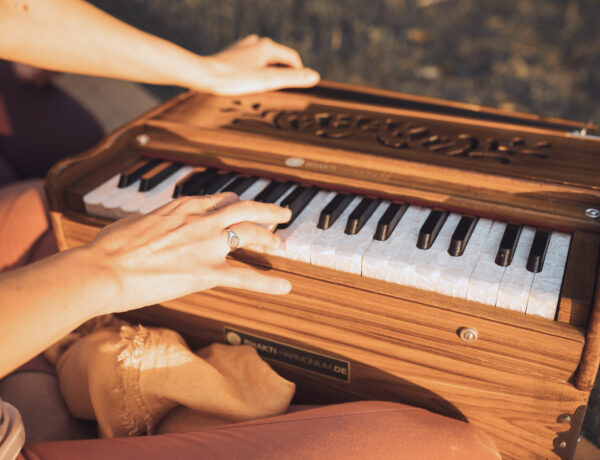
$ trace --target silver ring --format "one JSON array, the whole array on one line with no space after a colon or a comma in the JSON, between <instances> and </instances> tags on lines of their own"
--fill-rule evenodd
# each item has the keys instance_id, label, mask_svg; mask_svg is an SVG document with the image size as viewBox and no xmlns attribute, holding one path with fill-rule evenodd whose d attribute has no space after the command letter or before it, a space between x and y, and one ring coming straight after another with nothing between
<instances>
[{"instance_id":1,"label":"silver ring","mask_svg":"<svg viewBox=\"0 0 600 460\"><path fill-rule=\"evenodd\" d=\"M215 211L216 210L218 209L211 195L206 195L206 196L210 201Z\"/></svg>"},{"instance_id":2,"label":"silver ring","mask_svg":"<svg viewBox=\"0 0 600 460\"><path fill-rule=\"evenodd\" d=\"M227 230L228 234L228 243L230 250L234 250L238 248L240 243L240 239L236 233L230 230Z\"/></svg>"}]
</instances>

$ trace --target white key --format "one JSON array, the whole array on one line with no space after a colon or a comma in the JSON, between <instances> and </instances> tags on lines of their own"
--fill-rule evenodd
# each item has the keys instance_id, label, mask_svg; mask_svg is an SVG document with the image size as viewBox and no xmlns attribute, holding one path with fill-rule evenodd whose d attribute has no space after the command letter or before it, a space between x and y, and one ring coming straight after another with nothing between
<instances>
[{"instance_id":1,"label":"white key","mask_svg":"<svg viewBox=\"0 0 600 460\"><path fill-rule=\"evenodd\" d=\"M388 275L388 264L393 254L393 250L406 238L408 233L418 225L417 218L428 210L424 208L410 205L387 240L383 241L373 240L371 244L363 256L362 263L362 276L378 279L386 280Z\"/></svg>"},{"instance_id":2,"label":"white key","mask_svg":"<svg viewBox=\"0 0 600 460\"><path fill-rule=\"evenodd\" d=\"M363 255L371 244L377 227L378 222L386 210L390 203L386 201L382 201L358 233L354 235L343 234L345 236L335 248L335 270L361 275L362 259Z\"/></svg>"},{"instance_id":3,"label":"white key","mask_svg":"<svg viewBox=\"0 0 600 460\"><path fill-rule=\"evenodd\" d=\"M331 268L335 268L335 247L347 236L344 232L348 218L351 213L361 201L362 197L355 197L331 227L326 230L314 240L311 246L311 264Z\"/></svg>"},{"instance_id":4,"label":"white key","mask_svg":"<svg viewBox=\"0 0 600 460\"><path fill-rule=\"evenodd\" d=\"M432 246L426 250L420 249L415 246L412 251L410 261L414 267L414 271L409 271L409 277L407 281L407 285L419 288L424 290L435 291L437 287L442 269L451 257L448 250L452 236L459 222L462 215L455 213L451 213L447 218Z\"/></svg>"},{"instance_id":5,"label":"white key","mask_svg":"<svg viewBox=\"0 0 600 460\"><path fill-rule=\"evenodd\" d=\"M408 280L415 268L410 259L413 249L416 249L416 246L421 227L431 212L431 209L426 208L422 208L417 217L413 222L414 225L404 234L404 238L397 243L392 249L392 253L388 263L388 267L386 275L386 280L397 284L408 285Z\"/></svg>"},{"instance_id":6,"label":"white key","mask_svg":"<svg viewBox=\"0 0 600 460\"><path fill-rule=\"evenodd\" d=\"M526 265L536 231L534 227L524 227L521 232L512 262L505 270L498 292L496 306L499 307L525 313L530 291L534 277L534 274L526 269Z\"/></svg>"},{"instance_id":7,"label":"white key","mask_svg":"<svg viewBox=\"0 0 600 460\"><path fill-rule=\"evenodd\" d=\"M492 225L487 239L484 244L483 249L472 273L470 277L467 299L485 304L495 306L497 298L498 291L505 269L495 263L496 255L506 227L506 223L495 221Z\"/></svg>"},{"instance_id":8,"label":"white key","mask_svg":"<svg viewBox=\"0 0 600 460\"><path fill-rule=\"evenodd\" d=\"M115 175L94 189L84 195L83 199L86 211L88 214L102 216L102 209L101 203L109 197L118 187L119 180L121 173Z\"/></svg>"},{"instance_id":9,"label":"white key","mask_svg":"<svg viewBox=\"0 0 600 460\"><path fill-rule=\"evenodd\" d=\"M287 242L303 223L309 219L315 213L319 213L327 203L325 201L326 197L329 196L330 192L323 191L319 191L296 218L292 224L285 228L276 230L275 234L281 239L281 245L277 248L265 250L270 254L282 257L286 257L287 247Z\"/></svg>"},{"instance_id":10,"label":"white key","mask_svg":"<svg viewBox=\"0 0 600 460\"><path fill-rule=\"evenodd\" d=\"M139 179L128 186L123 188L116 188L111 195L110 195L99 204L100 207L99 212L104 217L115 219L122 217L120 210L120 206L131 197L135 195L139 188L141 180Z\"/></svg>"},{"instance_id":11,"label":"white key","mask_svg":"<svg viewBox=\"0 0 600 460\"><path fill-rule=\"evenodd\" d=\"M471 275L488 236L492 225L492 220L480 218L477 223L462 255L455 257L450 257L440 275L438 283L437 292L454 297L465 298L466 299Z\"/></svg>"},{"instance_id":12,"label":"white key","mask_svg":"<svg viewBox=\"0 0 600 460\"><path fill-rule=\"evenodd\" d=\"M292 260L301 261L307 263L311 263L311 244L325 231L317 227L321 212L327 205L338 193L329 191L320 191L310 204L310 211L304 218L301 214L302 221L285 241L285 257Z\"/></svg>"},{"instance_id":13,"label":"white key","mask_svg":"<svg viewBox=\"0 0 600 460\"><path fill-rule=\"evenodd\" d=\"M151 202L159 196L170 193L172 195L176 181L183 177L193 169L192 167L183 167L157 185L152 189L144 192L138 191L121 204L119 208L114 212L120 217L124 217L130 214L135 213L145 204ZM183 169L186 173L181 173Z\"/></svg>"},{"instance_id":14,"label":"white key","mask_svg":"<svg viewBox=\"0 0 600 460\"><path fill-rule=\"evenodd\" d=\"M551 235L542 271L534 275L533 283L530 292L526 310L526 314L541 316L550 319L554 319L560 293L564 271L566 264L571 237L571 235L554 231Z\"/></svg>"},{"instance_id":15,"label":"white key","mask_svg":"<svg viewBox=\"0 0 600 460\"><path fill-rule=\"evenodd\" d=\"M153 196L148 195L147 199L136 208L135 212L142 215L150 212L168 203L174 199L173 195L176 183L194 170L194 167L190 166L185 166L166 179L154 189L148 192L142 192L146 194L153 193ZM160 188L160 191L154 191Z\"/></svg>"}]
</instances>

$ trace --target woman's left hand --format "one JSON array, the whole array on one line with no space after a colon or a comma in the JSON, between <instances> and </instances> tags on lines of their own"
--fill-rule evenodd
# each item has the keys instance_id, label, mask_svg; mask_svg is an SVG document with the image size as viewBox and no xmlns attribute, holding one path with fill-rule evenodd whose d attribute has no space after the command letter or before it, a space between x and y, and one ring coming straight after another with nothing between
<instances>
[{"instance_id":1,"label":"woman's left hand","mask_svg":"<svg viewBox=\"0 0 600 460\"><path fill-rule=\"evenodd\" d=\"M260 38L256 35L250 35L216 54L206 59L205 64L208 71L208 87L201 87L197 89L207 90L216 94L231 95L260 92L289 87L310 87L316 85L320 78L316 71L303 67L302 60L297 52L266 37Z\"/></svg>"}]
</instances>

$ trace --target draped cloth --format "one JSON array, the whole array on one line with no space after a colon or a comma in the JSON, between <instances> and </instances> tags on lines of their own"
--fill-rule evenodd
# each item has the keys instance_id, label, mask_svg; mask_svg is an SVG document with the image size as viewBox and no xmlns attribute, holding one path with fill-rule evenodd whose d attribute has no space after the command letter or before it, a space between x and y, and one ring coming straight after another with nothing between
<instances>
[{"instance_id":1,"label":"draped cloth","mask_svg":"<svg viewBox=\"0 0 600 460\"><path fill-rule=\"evenodd\" d=\"M295 385L279 376L258 355L252 347L214 344L193 352L176 332L166 329L130 325L111 316L105 316L89 321L46 351L46 356L56 367L62 394L71 413L78 418L97 420L100 437L119 437L158 433L183 432L278 415L286 412L294 392Z\"/></svg>"}]
</instances>

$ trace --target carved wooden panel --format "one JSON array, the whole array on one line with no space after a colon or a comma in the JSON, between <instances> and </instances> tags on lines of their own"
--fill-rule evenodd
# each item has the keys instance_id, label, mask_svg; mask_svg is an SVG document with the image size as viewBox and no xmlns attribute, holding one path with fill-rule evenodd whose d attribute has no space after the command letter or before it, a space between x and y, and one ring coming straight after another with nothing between
<instances>
[{"instance_id":1,"label":"carved wooden panel","mask_svg":"<svg viewBox=\"0 0 600 460\"><path fill-rule=\"evenodd\" d=\"M425 123L415 122L411 117L387 116L383 114L352 112L333 107L312 104L304 111L270 110L261 110L261 103L254 103L251 107L252 111L241 112L239 117L233 119L231 126L250 131L257 128L271 129L274 136L287 132L292 132L302 135L308 140L328 140L332 143L340 139L348 139L359 144L375 143L389 148L382 153L389 156L396 156L398 150L406 149L454 157L464 157L479 160L491 160L503 164L510 163L516 156L530 156L544 160L550 155L552 144L547 140L532 141L520 136L502 136L484 137L470 132L466 129L444 129ZM231 107L222 108L221 112L235 112L236 100Z\"/></svg>"}]
</instances>

